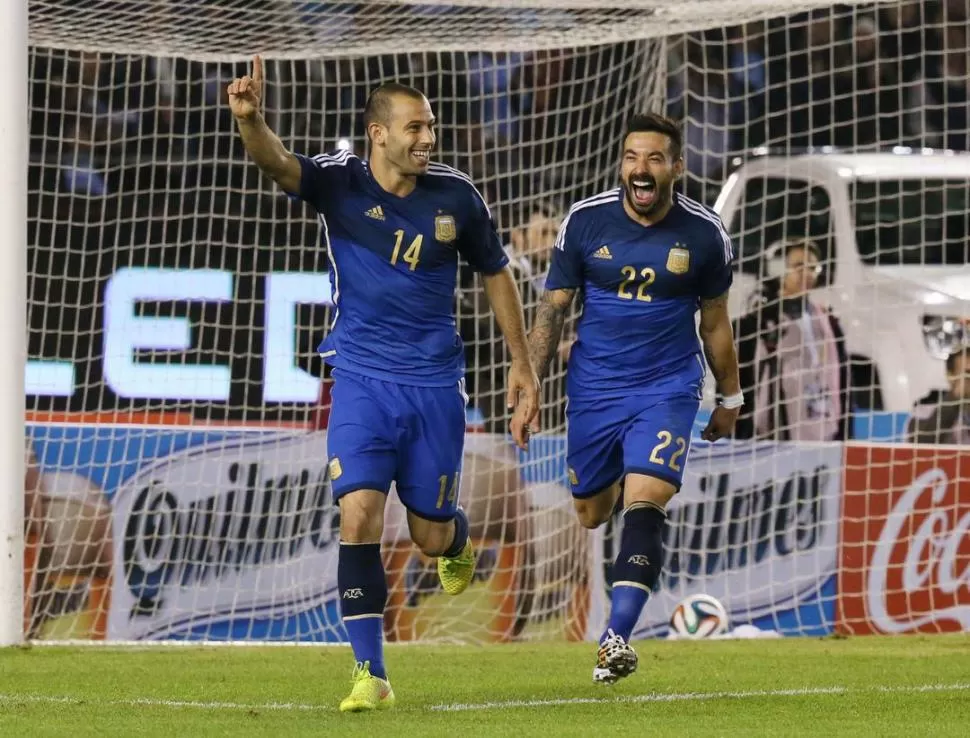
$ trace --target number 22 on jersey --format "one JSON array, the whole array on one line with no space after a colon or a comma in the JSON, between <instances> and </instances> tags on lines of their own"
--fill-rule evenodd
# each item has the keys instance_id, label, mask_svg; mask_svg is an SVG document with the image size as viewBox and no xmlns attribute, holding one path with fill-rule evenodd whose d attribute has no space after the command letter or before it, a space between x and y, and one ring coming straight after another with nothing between
<instances>
[{"instance_id":1,"label":"number 22 on jersey","mask_svg":"<svg viewBox=\"0 0 970 738\"><path fill-rule=\"evenodd\" d=\"M625 279L620 284L617 290L617 294L621 299L630 300L634 299L634 294L629 290L632 284L638 281L639 275L639 284L636 290L635 298L639 301L649 302L652 301L652 296L646 292L647 288L653 283L656 277L656 271L649 267L644 267L638 275L636 268L632 266L624 266L620 269Z\"/></svg>"},{"instance_id":2,"label":"number 22 on jersey","mask_svg":"<svg viewBox=\"0 0 970 738\"><path fill-rule=\"evenodd\" d=\"M401 256L401 250L405 236L405 232L402 228L395 231L396 241L392 253L390 261L391 265L396 265L398 261L399 257L408 265L410 271L414 271L419 263L423 239L423 234L419 234L414 238Z\"/></svg>"}]
</instances>

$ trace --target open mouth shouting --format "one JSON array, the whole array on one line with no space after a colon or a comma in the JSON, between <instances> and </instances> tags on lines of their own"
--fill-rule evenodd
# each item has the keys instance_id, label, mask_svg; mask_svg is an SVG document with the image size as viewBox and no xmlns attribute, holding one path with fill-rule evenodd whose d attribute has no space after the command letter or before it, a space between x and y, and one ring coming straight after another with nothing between
<instances>
[{"instance_id":1,"label":"open mouth shouting","mask_svg":"<svg viewBox=\"0 0 970 738\"><path fill-rule=\"evenodd\" d=\"M633 201L636 206L644 208L652 206L656 200L657 194L655 180L651 177L634 177L630 179L630 190Z\"/></svg>"}]
</instances>

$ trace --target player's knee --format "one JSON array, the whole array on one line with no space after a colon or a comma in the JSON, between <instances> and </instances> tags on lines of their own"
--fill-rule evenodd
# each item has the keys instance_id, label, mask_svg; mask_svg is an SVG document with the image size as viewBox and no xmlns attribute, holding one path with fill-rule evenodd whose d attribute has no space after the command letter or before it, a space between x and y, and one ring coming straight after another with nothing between
<instances>
[{"instance_id":1,"label":"player's knee","mask_svg":"<svg viewBox=\"0 0 970 738\"><path fill-rule=\"evenodd\" d=\"M626 476L625 482L624 499L625 508L637 503L646 503L651 504L663 510L677 491L677 487L670 482L656 477L635 473L631 473Z\"/></svg>"},{"instance_id":2,"label":"player's knee","mask_svg":"<svg viewBox=\"0 0 970 738\"><path fill-rule=\"evenodd\" d=\"M340 515L340 540L349 543L380 543L383 531L385 495L379 491L371 490L360 490L347 493L339 499Z\"/></svg>"},{"instance_id":3,"label":"player's knee","mask_svg":"<svg viewBox=\"0 0 970 738\"><path fill-rule=\"evenodd\" d=\"M432 537L416 543L423 554L428 557L435 558L440 557L448 547L446 535L441 535Z\"/></svg>"},{"instance_id":4,"label":"player's knee","mask_svg":"<svg viewBox=\"0 0 970 738\"><path fill-rule=\"evenodd\" d=\"M595 529L607 522L612 515L621 493L621 485L618 481L590 496L581 498L574 498L574 505L578 519L581 525L588 529Z\"/></svg>"},{"instance_id":5,"label":"player's knee","mask_svg":"<svg viewBox=\"0 0 970 738\"><path fill-rule=\"evenodd\" d=\"M577 517L580 525L588 529L595 529L602 525L609 519L612 508L599 504L595 500L577 499L574 501Z\"/></svg>"},{"instance_id":6,"label":"player's knee","mask_svg":"<svg viewBox=\"0 0 970 738\"><path fill-rule=\"evenodd\" d=\"M412 514L409 518L409 526L412 539L424 555L431 557L437 557L443 554L448 548L454 533L454 523L450 521L441 522L426 520Z\"/></svg>"}]
</instances>

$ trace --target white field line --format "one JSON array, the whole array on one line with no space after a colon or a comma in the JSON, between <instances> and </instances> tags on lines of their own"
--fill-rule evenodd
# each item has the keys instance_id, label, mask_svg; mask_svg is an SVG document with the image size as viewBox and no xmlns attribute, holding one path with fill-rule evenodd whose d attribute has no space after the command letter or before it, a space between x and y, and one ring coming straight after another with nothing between
<instances>
[{"instance_id":1,"label":"white field line","mask_svg":"<svg viewBox=\"0 0 970 738\"><path fill-rule=\"evenodd\" d=\"M104 707L111 706L185 709L196 709L206 711L234 710L245 711L331 711L335 708L329 706L294 703L239 703L233 702L170 700L151 698L116 699L87 698L85 697L6 693L0 695L0 706L7 706L33 704L58 704L74 706L89 706Z\"/></svg>"},{"instance_id":2,"label":"white field line","mask_svg":"<svg viewBox=\"0 0 970 738\"><path fill-rule=\"evenodd\" d=\"M574 698L504 701L462 704L443 704L431 706L430 711L445 711L499 710L503 709L596 704L651 703L785 697L798 697L839 694L888 693L915 693L949 691L970 691L970 683L950 684L932 684L909 686L885 686L866 688L852 688L836 686L769 690L675 693L663 693L595 698Z\"/></svg>"},{"instance_id":3,"label":"white field line","mask_svg":"<svg viewBox=\"0 0 970 738\"><path fill-rule=\"evenodd\" d=\"M970 691L970 683L954 683L905 686L878 686L858 689L838 686L767 690L673 693L605 697L520 700L473 703L441 704L429 706L424 710L439 712L451 712L497 710L538 707L601 704L682 702L743 699L805 697L836 694L911 693ZM149 698L120 699L116 700L70 696L0 693L0 706L39 704L58 704L74 706L113 706L182 709L193 709L205 711L258 711L333 712L334 706L297 703L246 703L232 702L172 700Z\"/></svg>"}]
</instances>

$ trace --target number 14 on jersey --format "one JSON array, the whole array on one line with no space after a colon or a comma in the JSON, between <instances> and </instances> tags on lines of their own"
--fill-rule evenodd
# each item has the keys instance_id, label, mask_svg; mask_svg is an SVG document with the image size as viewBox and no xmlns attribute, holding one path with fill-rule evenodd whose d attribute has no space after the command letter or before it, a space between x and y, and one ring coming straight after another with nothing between
<instances>
[{"instance_id":1,"label":"number 14 on jersey","mask_svg":"<svg viewBox=\"0 0 970 738\"><path fill-rule=\"evenodd\" d=\"M396 241L392 253L390 261L391 265L396 265L400 257L404 263L409 264L409 270L414 271L419 263L423 239L423 235L419 234L414 238L404 251L403 256L401 254L401 250L405 237L405 232L402 228L395 231Z\"/></svg>"}]
</instances>

